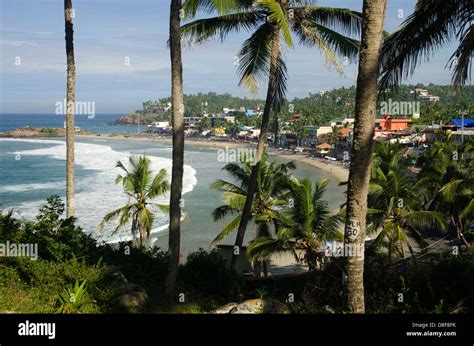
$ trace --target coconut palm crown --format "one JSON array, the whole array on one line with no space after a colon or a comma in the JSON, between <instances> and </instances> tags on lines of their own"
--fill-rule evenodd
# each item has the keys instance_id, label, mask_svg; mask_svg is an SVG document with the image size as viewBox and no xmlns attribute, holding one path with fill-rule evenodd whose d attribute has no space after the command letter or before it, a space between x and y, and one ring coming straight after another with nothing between
<instances>
[{"instance_id":1,"label":"coconut palm crown","mask_svg":"<svg viewBox=\"0 0 474 346\"><path fill-rule=\"evenodd\" d=\"M151 209L153 207L158 209L164 212L168 212L169 206L152 202L155 198L166 193L169 189L169 184L166 178L167 171L163 168L153 177L151 169L151 161L145 155L137 157L131 156L129 159L130 168L126 168L124 164L119 161L116 166L126 173L123 175L118 175L115 182L117 184L121 183L125 193L129 199L126 205L111 212L105 215L100 225L101 229L107 223L116 218L120 219L113 233L126 226L131 219L132 244L135 245L135 240L138 232L139 238L139 246L144 249L147 245L148 241L155 217Z\"/></svg>"}]
</instances>

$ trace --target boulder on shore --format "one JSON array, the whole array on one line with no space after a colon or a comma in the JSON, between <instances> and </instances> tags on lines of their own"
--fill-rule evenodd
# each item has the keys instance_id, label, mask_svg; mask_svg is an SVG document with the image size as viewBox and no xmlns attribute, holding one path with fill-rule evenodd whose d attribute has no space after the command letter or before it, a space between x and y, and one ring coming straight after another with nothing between
<instances>
[{"instance_id":1,"label":"boulder on shore","mask_svg":"<svg viewBox=\"0 0 474 346\"><path fill-rule=\"evenodd\" d=\"M259 313L270 314L281 314L286 312L286 306L282 303L274 299L268 298L261 299L253 299L247 300L239 304L235 303L230 303L216 309L213 313L220 314L230 313L231 314L255 314Z\"/></svg>"},{"instance_id":2,"label":"boulder on shore","mask_svg":"<svg viewBox=\"0 0 474 346\"><path fill-rule=\"evenodd\" d=\"M121 311L130 313L134 313L141 312L146 305L148 301L148 295L144 289L140 286L132 283L128 283L121 286L118 290L116 297L112 299L111 304Z\"/></svg>"}]
</instances>

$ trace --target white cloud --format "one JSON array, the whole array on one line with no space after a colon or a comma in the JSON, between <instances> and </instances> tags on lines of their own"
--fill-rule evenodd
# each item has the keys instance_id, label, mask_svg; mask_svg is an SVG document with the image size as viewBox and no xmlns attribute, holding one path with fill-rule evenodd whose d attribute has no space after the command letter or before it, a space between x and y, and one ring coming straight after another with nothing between
<instances>
[{"instance_id":1,"label":"white cloud","mask_svg":"<svg viewBox=\"0 0 474 346\"><path fill-rule=\"evenodd\" d=\"M0 45L4 46L21 47L28 46L35 47L39 47L39 45L33 42L19 40L1 39L0 40Z\"/></svg>"}]
</instances>

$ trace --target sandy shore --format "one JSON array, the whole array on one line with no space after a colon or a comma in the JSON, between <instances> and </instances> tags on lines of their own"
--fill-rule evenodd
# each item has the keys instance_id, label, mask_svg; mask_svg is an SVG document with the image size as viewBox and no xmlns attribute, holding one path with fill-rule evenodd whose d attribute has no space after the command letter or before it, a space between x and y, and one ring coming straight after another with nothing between
<instances>
[{"instance_id":1,"label":"sandy shore","mask_svg":"<svg viewBox=\"0 0 474 346\"><path fill-rule=\"evenodd\" d=\"M348 176L349 170L336 163L330 161L317 158L312 158L305 154L300 154L296 155L289 152L269 147L267 149L269 154L287 160L291 160L311 166L329 174L335 179L340 182L344 182L348 180ZM99 136L95 134L83 134L75 136L79 138L99 138L109 140L122 140L138 142L153 142L171 146L172 142L171 138L162 138L143 135L144 136L116 135L102 134ZM210 148L255 148L256 144L228 141L216 141L202 140L186 138L185 141L185 145L194 146L198 146Z\"/></svg>"}]
</instances>

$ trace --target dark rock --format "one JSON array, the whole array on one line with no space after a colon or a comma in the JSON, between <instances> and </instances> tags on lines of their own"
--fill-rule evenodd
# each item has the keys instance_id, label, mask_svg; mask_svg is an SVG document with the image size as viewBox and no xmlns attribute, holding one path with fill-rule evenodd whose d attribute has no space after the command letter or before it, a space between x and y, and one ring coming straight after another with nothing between
<instances>
[{"instance_id":1,"label":"dark rock","mask_svg":"<svg viewBox=\"0 0 474 346\"><path fill-rule=\"evenodd\" d=\"M141 312L146 305L148 301L148 295L144 289L140 286L132 283L128 283L123 285L118 289L117 295L113 300L112 298L111 304L121 311L132 313Z\"/></svg>"}]
</instances>

